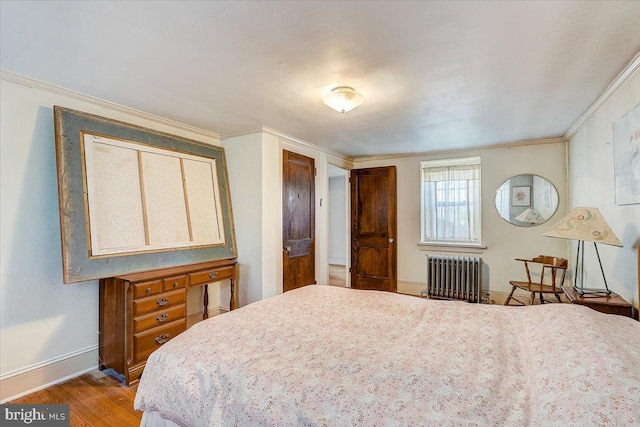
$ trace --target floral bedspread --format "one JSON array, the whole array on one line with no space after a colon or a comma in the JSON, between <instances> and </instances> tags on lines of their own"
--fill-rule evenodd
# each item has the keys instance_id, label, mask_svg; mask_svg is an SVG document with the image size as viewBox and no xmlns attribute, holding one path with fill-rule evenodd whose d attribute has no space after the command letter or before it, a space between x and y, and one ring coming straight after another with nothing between
<instances>
[{"instance_id":1,"label":"floral bedspread","mask_svg":"<svg viewBox=\"0 0 640 427\"><path fill-rule=\"evenodd\" d=\"M163 418L184 426L539 426L640 425L640 323L622 316L606 315L578 305L554 304L521 308L430 300L376 291L366 291L315 285L298 289L198 323L154 352L149 358L134 401L136 410L158 411Z\"/></svg>"}]
</instances>

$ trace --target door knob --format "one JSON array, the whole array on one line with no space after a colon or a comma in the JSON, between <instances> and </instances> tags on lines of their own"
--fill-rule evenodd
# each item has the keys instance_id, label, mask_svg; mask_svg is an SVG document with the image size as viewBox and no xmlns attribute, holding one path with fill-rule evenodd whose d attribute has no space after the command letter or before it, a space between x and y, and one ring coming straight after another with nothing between
<instances>
[{"instance_id":1,"label":"door knob","mask_svg":"<svg viewBox=\"0 0 640 427\"><path fill-rule=\"evenodd\" d=\"M283 248L284 252L286 252L290 253L292 251L292 247L290 246L286 246Z\"/></svg>"},{"instance_id":2,"label":"door knob","mask_svg":"<svg viewBox=\"0 0 640 427\"><path fill-rule=\"evenodd\" d=\"M389 243L393 244L394 243L394 239L393 238L389 238Z\"/></svg>"}]
</instances>

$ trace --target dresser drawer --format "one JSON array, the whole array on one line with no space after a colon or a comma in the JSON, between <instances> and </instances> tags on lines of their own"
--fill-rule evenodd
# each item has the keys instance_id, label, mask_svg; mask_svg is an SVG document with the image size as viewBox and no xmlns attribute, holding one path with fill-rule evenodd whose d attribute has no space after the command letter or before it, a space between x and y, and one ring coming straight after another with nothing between
<instances>
[{"instance_id":1,"label":"dresser drawer","mask_svg":"<svg viewBox=\"0 0 640 427\"><path fill-rule=\"evenodd\" d=\"M229 268L206 270L201 272L191 273L189 275L189 281L190 285L198 285L210 283L225 279L233 276L233 271L234 267L227 267Z\"/></svg>"},{"instance_id":2,"label":"dresser drawer","mask_svg":"<svg viewBox=\"0 0 640 427\"><path fill-rule=\"evenodd\" d=\"M152 281L134 284L134 297L135 299L153 295L157 294L162 292L162 280L156 280Z\"/></svg>"},{"instance_id":3,"label":"dresser drawer","mask_svg":"<svg viewBox=\"0 0 640 427\"><path fill-rule=\"evenodd\" d=\"M177 289L186 287L187 279L187 275L182 275L163 279L163 287L164 291L169 291Z\"/></svg>"},{"instance_id":4,"label":"dresser drawer","mask_svg":"<svg viewBox=\"0 0 640 427\"><path fill-rule=\"evenodd\" d=\"M149 355L163 344L186 330L186 319L175 321L164 326L157 327L146 331L134 334L133 339L133 364L146 360Z\"/></svg>"},{"instance_id":5,"label":"dresser drawer","mask_svg":"<svg viewBox=\"0 0 640 427\"><path fill-rule=\"evenodd\" d=\"M177 320L184 319L186 315L186 304L182 304L170 307L166 309L153 312L152 313L140 316L134 318L133 323L133 333L141 332L148 329L159 326L164 325Z\"/></svg>"},{"instance_id":6,"label":"dresser drawer","mask_svg":"<svg viewBox=\"0 0 640 427\"><path fill-rule=\"evenodd\" d=\"M138 382L141 375L142 375L145 365L146 364L140 364L135 366L131 367L128 368L128 374L127 385L132 385Z\"/></svg>"},{"instance_id":7,"label":"dresser drawer","mask_svg":"<svg viewBox=\"0 0 640 427\"><path fill-rule=\"evenodd\" d=\"M185 302L185 288L174 291L167 292L150 297L139 299L133 301L133 315L135 316L157 310L165 309Z\"/></svg>"}]
</instances>

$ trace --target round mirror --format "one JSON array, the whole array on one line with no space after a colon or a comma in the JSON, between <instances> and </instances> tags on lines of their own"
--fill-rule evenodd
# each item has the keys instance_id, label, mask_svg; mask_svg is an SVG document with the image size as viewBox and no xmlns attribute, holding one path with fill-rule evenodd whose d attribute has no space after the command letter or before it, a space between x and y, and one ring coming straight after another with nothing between
<instances>
[{"instance_id":1,"label":"round mirror","mask_svg":"<svg viewBox=\"0 0 640 427\"><path fill-rule=\"evenodd\" d=\"M545 222L554 215L558 206L558 193L554 185L545 178L530 174L522 174L511 178L504 182L496 192L495 203L496 208L501 217L511 224L526 227L539 225Z\"/></svg>"}]
</instances>

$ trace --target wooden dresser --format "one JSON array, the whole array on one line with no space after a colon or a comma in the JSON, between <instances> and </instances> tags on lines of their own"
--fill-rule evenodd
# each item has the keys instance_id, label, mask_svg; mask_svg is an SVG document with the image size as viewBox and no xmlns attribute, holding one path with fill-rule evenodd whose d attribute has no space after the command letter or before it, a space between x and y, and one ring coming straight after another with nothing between
<instances>
[{"instance_id":1,"label":"wooden dresser","mask_svg":"<svg viewBox=\"0 0 640 427\"><path fill-rule=\"evenodd\" d=\"M99 346L100 370L111 368L125 376L126 384L131 385L137 382L144 369L147 358L154 350L186 329L186 300L188 289L197 286L204 286L203 317L207 318L208 295L207 284L230 278L231 286L230 310L237 308L237 301L234 283L236 276L236 259L229 259L125 275L100 280L99 323Z\"/></svg>"}]
</instances>

